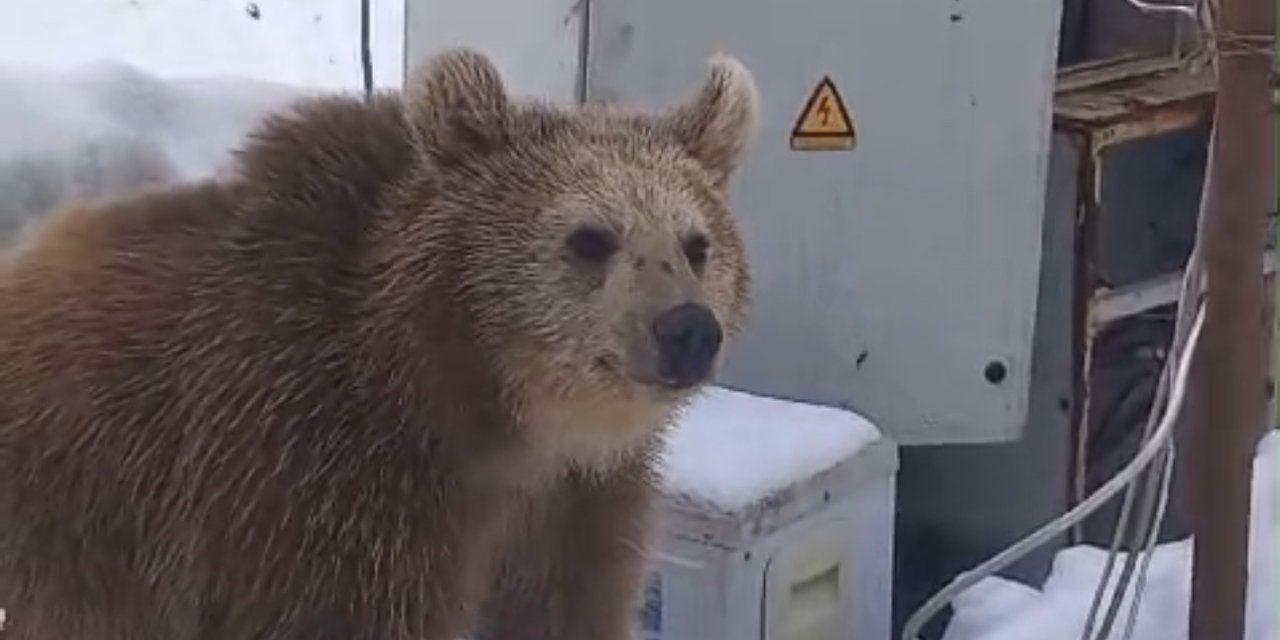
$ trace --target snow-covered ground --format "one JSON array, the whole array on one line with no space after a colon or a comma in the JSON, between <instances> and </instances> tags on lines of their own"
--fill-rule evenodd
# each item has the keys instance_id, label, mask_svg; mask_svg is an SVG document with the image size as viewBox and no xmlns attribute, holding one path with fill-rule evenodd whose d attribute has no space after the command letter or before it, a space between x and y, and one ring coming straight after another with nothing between
<instances>
[{"instance_id":1,"label":"snow-covered ground","mask_svg":"<svg viewBox=\"0 0 1280 640\"><path fill-rule=\"evenodd\" d=\"M1107 551L1089 546L1065 549L1056 556L1050 576L1042 591L1008 580L990 577L964 593L956 602L956 614L943 640L1079 640L1096 586L1100 582ZM1280 636L1277 615L1278 597L1275 547L1280 538L1280 515L1275 508L1279 496L1277 466L1280 462L1280 436L1273 432L1260 443L1254 466L1247 640L1277 640ZM1182 640L1186 639L1192 553L1190 539L1158 547L1152 562L1133 640Z\"/></svg>"}]
</instances>

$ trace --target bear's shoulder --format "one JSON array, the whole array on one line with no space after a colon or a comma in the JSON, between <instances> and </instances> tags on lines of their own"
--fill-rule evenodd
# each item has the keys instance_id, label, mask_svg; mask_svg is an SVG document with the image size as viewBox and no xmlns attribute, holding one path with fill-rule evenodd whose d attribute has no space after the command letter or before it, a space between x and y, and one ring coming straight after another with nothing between
<instances>
[{"instance_id":1,"label":"bear's shoulder","mask_svg":"<svg viewBox=\"0 0 1280 640\"><path fill-rule=\"evenodd\" d=\"M91 280L114 280L117 286L165 286L165 274L194 278L199 267L225 273L247 269L268 269L288 264L316 266L316 260L340 261L356 250L371 227L376 213L412 160L397 95L382 95L369 102L347 96L308 98L267 116L234 153L232 172L223 178L148 188L104 199L66 203L30 228L9 256L18 272L31 268L77 276L61 280L71 287L86 288Z\"/></svg>"}]
</instances>

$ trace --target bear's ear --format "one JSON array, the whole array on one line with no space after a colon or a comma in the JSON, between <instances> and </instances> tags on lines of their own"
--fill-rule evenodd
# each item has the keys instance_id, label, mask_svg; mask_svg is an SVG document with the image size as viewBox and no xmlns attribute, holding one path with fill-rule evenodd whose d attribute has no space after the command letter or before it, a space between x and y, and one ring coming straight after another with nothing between
<instances>
[{"instance_id":1,"label":"bear's ear","mask_svg":"<svg viewBox=\"0 0 1280 640\"><path fill-rule=\"evenodd\" d=\"M507 136L510 116L508 97L496 67L485 55L466 48L457 48L440 53L414 71L405 91L406 118L416 147L423 153L434 155L471 151L483 152L503 143Z\"/></svg>"},{"instance_id":2,"label":"bear's ear","mask_svg":"<svg viewBox=\"0 0 1280 640\"><path fill-rule=\"evenodd\" d=\"M691 155L705 166L714 176L718 185L723 187L738 165L757 124L759 98L754 78L741 62L725 54L718 54L709 59L710 75L702 88L691 100L675 109L666 116L666 125Z\"/></svg>"}]
</instances>

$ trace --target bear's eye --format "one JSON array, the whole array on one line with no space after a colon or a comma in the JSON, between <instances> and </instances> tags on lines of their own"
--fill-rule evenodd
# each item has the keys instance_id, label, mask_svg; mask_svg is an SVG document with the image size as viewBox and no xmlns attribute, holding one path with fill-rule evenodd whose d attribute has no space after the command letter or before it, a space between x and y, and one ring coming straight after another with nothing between
<instances>
[{"instance_id":1,"label":"bear's eye","mask_svg":"<svg viewBox=\"0 0 1280 640\"><path fill-rule=\"evenodd\" d=\"M701 270L706 264L710 247L710 243L706 236L699 234L695 234L684 241L683 246L683 250L691 266L696 270Z\"/></svg>"},{"instance_id":2,"label":"bear's eye","mask_svg":"<svg viewBox=\"0 0 1280 640\"><path fill-rule=\"evenodd\" d=\"M566 244L573 256L581 260L592 263L602 263L608 260L620 247L617 237L609 229L593 226L586 226L576 229L567 237Z\"/></svg>"}]
</instances>

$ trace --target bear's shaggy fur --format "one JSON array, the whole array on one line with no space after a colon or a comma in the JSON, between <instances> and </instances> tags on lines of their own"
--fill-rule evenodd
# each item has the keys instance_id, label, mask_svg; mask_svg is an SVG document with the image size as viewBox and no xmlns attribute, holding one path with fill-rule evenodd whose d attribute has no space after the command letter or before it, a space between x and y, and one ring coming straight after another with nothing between
<instances>
[{"instance_id":1,"label":"bear's shaggy fur","mask_svg":"<svg viewBox=\"0 0 1280 640\"><path fill-rule=\"evenodd\" d=\"M756 119L756 89L749 73L732 58L715 57L707 84L687 103L662 113L630 113L599 106L565 109L510 100L492 63L477 53L455 49L423 66L401 95L313 100L266 121L238 156L238 171L228 179L151 191L53 214L0 268L0 607L8 610L3 640L450 640L465 633L496 640L621 640L628 637L641 570L653 455L665 424L698 387L659 385L652 327L656 315L685 302L705 305L731 336L744 317L749 277L725 190ZM601 248L599 235L577 254L565 240L584 225L607 229L618 246Z\"/></svg>"}]
</instances>

